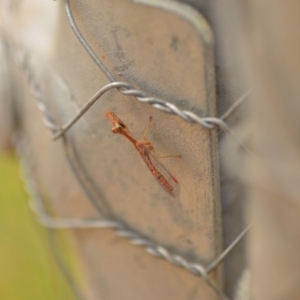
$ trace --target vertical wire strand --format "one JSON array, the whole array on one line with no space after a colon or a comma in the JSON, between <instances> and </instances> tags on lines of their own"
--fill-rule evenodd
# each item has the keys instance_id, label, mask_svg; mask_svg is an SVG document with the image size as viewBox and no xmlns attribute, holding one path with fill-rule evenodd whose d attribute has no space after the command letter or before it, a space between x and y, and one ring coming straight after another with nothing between
<instances>
[{"instance_id":1,"label":"vertical wire strand","mask_svg":"<svg viewBox=\"0 0 300 300\"><path fill-rule=\"evenodd\" d=\"M66 11L71 27L73 30L76 36L84 48L93 60L100 68L109 80L109 81L113 82L116 81L113 75L112 74L106 67L89 45L81 33L76 24L71 9L69 0L65 0L65 7Z\"/></svg>"},{"instance_id":2,"label":"vertical wire strand","mask_svg":"<svg viewBox=\"0 0 300 300\"><path fill-rule=\"evenodd\" d=\"M102 62L93 51L89 45L83 37L75 23L74 18L71 11L69 0L65 0L67 14L72 28L75 34L83 46L97 65L98 65L110 81L114 82L115 80L112 74L108 70ZM214 269L217 265L223 261L245 234L242 233L249 228L246 228L230 246L219 256L217 260L212 263L206 270L209 272ZM249 95L251 91L249 91L239 99L220 119L223 120L227 119L232 113L245 99ZM158 102L156 105L158 109L165 110L165 106L162 105L166 102ZM179 112L183 115L182 117L186 120L183 113ZM224 299L228 299L224 294ZM191 116L194 113L189 112ZM158 99L161 101L163 100ZM174 108L178 109L177 107ZM52 124L51 122L48 123Z\"/></svg>"}]
</instances>

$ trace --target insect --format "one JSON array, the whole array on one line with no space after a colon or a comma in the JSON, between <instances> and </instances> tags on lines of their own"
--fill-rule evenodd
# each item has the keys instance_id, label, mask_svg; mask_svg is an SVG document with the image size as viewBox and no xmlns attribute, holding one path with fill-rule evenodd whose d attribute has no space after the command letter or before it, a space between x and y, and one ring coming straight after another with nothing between
<instances>
[{"instance_id":1,"label":"insect","mask_svg":"<svg viewBox=\"0 0 300 300\"><path fill-rule=\"evenodd\" d=\"M118 118L112 111L106 111L106 117L110 120L113 125L112 130L113 133L117 133L122 135L128 139L132 143L143 159L148 168L151 172L154 177L165 190L167 192L175 198L179 193L179 183L175 177L171 175L169 171L158 161L157 157L153 155L154 148L151 142L147 140L146 135L150 127L150 125L153 117L149 117L149 122L142 140L136 140L130 133L128 128L123 121ZM180 155L172 155L164 157L176 157L180 158Z\"/></svg>"}]
</instances>

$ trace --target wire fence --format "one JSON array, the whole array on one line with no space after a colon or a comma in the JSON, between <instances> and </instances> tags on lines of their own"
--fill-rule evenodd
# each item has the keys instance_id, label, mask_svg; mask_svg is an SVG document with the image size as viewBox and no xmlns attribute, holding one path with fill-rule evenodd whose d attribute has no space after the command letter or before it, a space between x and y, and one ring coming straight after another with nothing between
<instances>
[{"instance_id":1,"label":"wire fence","mask_svg":"<svg viewBox=\"0 0 300 300\"><path fill-rule=\"evenodd\" d=\"M81 33L75 22L69 0L65 0L65 7L67 16L74 33L84 48L98 67L102 70L110 82L97 91L78 112L78 113L61 127L56 123L51 111L47 106L45 99L46 95L33 66L30 63L30 58L33 54L26 49L22 49L18 44L8 38L7 43L13 60L24 73L31 93L37 100L36 104L42 114L44 126L52 133L53 140L61 140L64 147L65 153L70 167L73 171L75 176L91 202L95 204L93 193L89 186L85 184L81 174L79 173L72 143L69 142L66 132L73 127L88 110L108 91L115 89L125 96L134 96L135 100L152 106L157 109L166 113L175 115L187 122L198 124L208 130L221 130L232 136L248 155L252 155L250 151L231 129L226 122L239 106L243 104L251 93L251 89L245 93L220 117L209 116L201 117L193 112L185 110L163 99L148 96L144 92L125 82L116 81L115 77L105 66L101 60L92 49ZM32 200L30 204L36 214L40 224L50 229L73 228L107 228L113 230L117 236L127 239L134 246L143 247L149 254L167 261L173 265L182 268L195 275L203 277L207 284L219 295L221 299L228 300L229 298L215 282L210 278L209 273L222 263L235 247L242 240L249 230L251 225L247 226L225 250L215 259L206 265L200 264L174 252L141 234L137 230L130 228L118 219L108 217L98 206L97 208L102 219L80 219L52 217L45 207L45 201L34 178L35 163L30 150L30 146L20 131L16 136L15 140L19 155L22 157L25 171L25 177ZM78 298L85 299L84 293L68 269L67 265L61 262L60 266Z\"/></svg>"}]
</instances>

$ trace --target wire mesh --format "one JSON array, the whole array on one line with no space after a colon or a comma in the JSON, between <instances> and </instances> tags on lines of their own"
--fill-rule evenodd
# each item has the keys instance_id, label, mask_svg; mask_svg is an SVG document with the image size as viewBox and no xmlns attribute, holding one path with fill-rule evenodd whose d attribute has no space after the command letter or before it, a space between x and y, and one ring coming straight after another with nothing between
<instances>
[{"instance_id":1,"label":"wire mesh","mask_svg":"<svg viewBox=\"0 0 300 300\"><path fill-rule=\"evenodd\" d=\"M30 59L31 53L25 49L21 49L17 44L12 41L8 41L9 46L14 60L18 66L22 69L26 77L31 92L37 101L37 105L43 116L43 123L46 128L52 132L54 140L62 139L68 162L75 175L91 202L96 203L93 199L93 192L85 184L77 170L76 161L72 147L64 133L77 124L75 123L107 92L112 89L116 89L122 94L126 96L134 96L137 101L150 105L159 110L169 114L173 114L181 118L187 122L195 123L209 130L221 130L233 136L236 141L250 155L252 154L234 133L226 123L232 114L247 98L251 92L250 90L245 93L220 117L201 117L191 111L182 110L177 106L169 102L162 99L147 96L144 92L125 82L118 82L91 48L79 30L73 17L70 5L69 0L65 0L65 6L67 15L71 26L76 36L93 60L107 77L111 82L98 90L91 99L87 101L77 114L61 127L56 124L53 117L44 100L46 96L35 72L34 67L30 65ZM216 285L209 275L231 252L234 247L239 243L249 230L250 226L243 230L227 249L226 249L214 260L206 266L200 264L189 260L184 257L173 252L142 235L136 230L129 228L119 220L107 218L103 212L99 211L102 219L77 219L55 218L48 214L37 183L33 179L32 171L34 168L34 163L32 157L30 157L30 149L26 142L25 138L20 135L16 139L16 145L20 154L23 158L27 176L25 176L27 181L32 199L31 207L37 215L39 223L48 228L108 228L114 231L117 235L126 239L133 245L143 247L150 254L154 256L165 260L178 267L183 268L195 275L203 277L208 285L223 299L230 299L224 293L221 288ZM69 282L72 286L79 299L85 299L83 294L80 290L74 280L69 278ZM70 277L68 271L65 271L66 277ZM62 269L67 269L66 265Z\"/></svg>"}]
</instances>

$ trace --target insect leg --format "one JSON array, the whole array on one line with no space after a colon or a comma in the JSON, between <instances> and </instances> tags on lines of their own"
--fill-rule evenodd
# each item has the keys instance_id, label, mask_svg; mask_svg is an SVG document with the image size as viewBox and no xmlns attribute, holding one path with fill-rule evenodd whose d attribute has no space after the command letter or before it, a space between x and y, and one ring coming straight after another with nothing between
<instances>
[{"instance_id":1,"label":"insect leg","mask_svg":"<svg viewBox=\"0 0 300 300\"><path fill-rule=\"evenodd\" d=\"M149 131L152 121L152 116L149 116L149 120L143 136L143 139L146 140L147 140L147 135Z\"/></svg>"}]
</instances>

